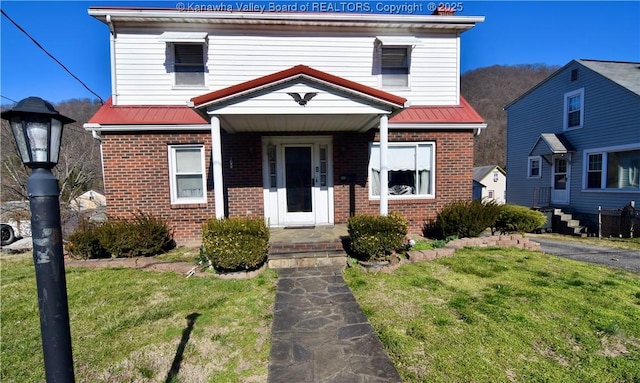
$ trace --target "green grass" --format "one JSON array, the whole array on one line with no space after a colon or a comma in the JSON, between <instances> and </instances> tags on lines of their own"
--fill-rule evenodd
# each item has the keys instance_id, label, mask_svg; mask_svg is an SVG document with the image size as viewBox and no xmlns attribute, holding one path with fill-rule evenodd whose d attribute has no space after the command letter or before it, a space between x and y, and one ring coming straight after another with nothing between
<instances>
[{"instance_id":1,"label":"green grass","mask_svg":"<svg viewBox=\"0 0 640 383\"><path fill-rule=\"evenodd\" d=\"M270 329L275 292L275 273L270 270L251 280L221 280L213 277L189 278L179 274L142 271L130 269L94 269L72 268L67 270L67 283L75 374L77 382L207 382L266 381L270 344ZM38 308L33 262L30 258L19 260L2 260L1 271L1 312L2 316L1 367L0 382L38 382L44 379ZM178 373L169 373L182 339L189 334ZM186 317L193 318L193 326L189 332Z\"/></svg>"},{"instance_id":2,"label":"green grass","mask_svg":"<svg viewBox=\"0 0 640 383\"><path fill-rule=\"evenodd\" d=\"M383 343L405 382L640 382L640 275L517 249L474 249L458 250L455 256L430 262L403 265L391 274L362 273L358 268L347 269L345 278Z\"/></svg>"}]
</instances>

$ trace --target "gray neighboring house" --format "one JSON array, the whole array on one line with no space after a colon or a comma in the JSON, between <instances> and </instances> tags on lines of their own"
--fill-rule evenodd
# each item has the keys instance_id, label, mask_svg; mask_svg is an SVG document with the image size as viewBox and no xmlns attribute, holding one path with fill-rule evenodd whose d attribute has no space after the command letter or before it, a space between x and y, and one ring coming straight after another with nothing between
<instances>
[{"instance_id":1,"label":"gray neighboring house","mask_svg":"<svg viewBox=\"0 0 640 383\"><path fill-rule=\"evenodd\" d=\"M507 167L509 171L507 182L507 202L546 210L552 213L554 232L567 229L576 234L598 232L599 207L624 215L631 209L635 218L640 208L632 209L635 204L640 204L640 63L587 60L573 60L506 106L507 118Z\"/></svg>"}]
</instances>

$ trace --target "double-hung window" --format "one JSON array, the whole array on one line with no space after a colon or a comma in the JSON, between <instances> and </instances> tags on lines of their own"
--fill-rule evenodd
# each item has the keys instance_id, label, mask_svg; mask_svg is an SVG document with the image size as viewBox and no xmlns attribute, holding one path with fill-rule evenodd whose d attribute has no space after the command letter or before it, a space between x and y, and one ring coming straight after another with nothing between
<instances>
[{"instance_id":1,"label":"double-hung window","mask_svg":"<svg viewBox=\"0 0 640 383\"><path fill-rule=\"evenodd\" d=\"M196 43L172 43L173 53L173 67L175 75L175 86L205 86L205 74L204 45Z\"/></svg>"},{"instance_id":2,"label":"double-hung window","mask_svg":"<svg viewBox=\"0 0 640 383\"><path fill-rule=\"evenodd\" d=\"M588 190L627 190L636 192L640 190L640 144L635 144L628 146L596 149L585 151L585 183L584 187Z\"/></svg>"},{"instance_id":3,"label":"double-hung window","mask_svg":"<svg viewBox=\"0 0 640 383\"><path fill-rule=\"evenodd\" d=\"M565 94L564 105L564 128L565 130L569 129L582 128L584 120L584 89L579 89L579 90L571 92Z\"/></svg>"},{"instance_id":4,"label":"double-hung window","mask_svg":"<svg viewBox=\"0 0 640 383\"><path fill-rule=\"evenodd\" d=\"M540 178L541 176L541 157L539 156L528 157L528 178Z\"/></svg>"},{"instance_id":5,"label":"double-hung window","mask_svg":"<svg viewBox=\"0 0 640 383\"><path fill-rule=\"evenodd\" d=\"M419 197L433 197L435 193L435 142L395 142L389 144L387 153L388 181L387 189L389 197L397 199ZM381 185L380 176L380 143L372 143L370 152L369 171L370 196L376 198L380 196Z\"/></svg>"},{"instance_id":6,"label":"double-hung window","mask_svg":"<svg viewBox=\"0 0 640 383\"><path fill-rule=\"evenodd\" d=\"M176 204L207 203L206 192L206 171L204 149L204 145L171 145L169 149L170 189L171 203Z\"/></svg>"},{"instance_id":7,"label":"double-hung window","mask_svg":"<svg viewBox=\"0 0 640 383\"><path fill-rule=\"evenodd\" d=\"M410 67L409 63L410 55L409 56L410 48L408 47L382 47L381 64L381 79L383 87L409 87L409 71Z\"/></svg>"}]
</instances>

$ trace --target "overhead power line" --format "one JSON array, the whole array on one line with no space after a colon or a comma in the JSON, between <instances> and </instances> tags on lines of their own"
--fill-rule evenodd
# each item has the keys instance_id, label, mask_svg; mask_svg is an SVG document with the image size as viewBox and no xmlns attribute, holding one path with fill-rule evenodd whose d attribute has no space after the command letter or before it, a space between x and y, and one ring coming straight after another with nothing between
<instances>
[{"instance_id":1,"label":"overhead power line","mask_svg":"<svg viewBox=\"0 0 640 383\"><path fill-rule=\"evenodd\" d=\"M39 43L25 30L18 24L6 14L4 10L0 9L1 13L13 24L31 40L38 47L57 63L70 75L86 88L87 90L98 98L103 105L105 101L95 92L92 90L81 80L74 74L63 64L55 57L50 53Z\"/></svg>"},{"instance_id":2,"label":"overhead power line","mask_svg":"<svg viewBox=\"0 0 640 383\"><path fill-rule=\"evenodd\" d=\"M18 102L8 97L4 96L0 96L1 97L14 103L18 103Z\"/></svg>"}]
</instances>

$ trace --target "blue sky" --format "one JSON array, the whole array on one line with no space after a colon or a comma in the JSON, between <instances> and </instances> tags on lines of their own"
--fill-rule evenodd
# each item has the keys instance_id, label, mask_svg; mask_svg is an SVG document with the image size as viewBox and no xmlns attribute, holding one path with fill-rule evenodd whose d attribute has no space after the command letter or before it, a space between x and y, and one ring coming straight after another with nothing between
<instances>
[{"instance_id":1,"label":"blue sky","mask_svg":"<svg viewBox=\"0 0 640 383\"><path fill-rule=\"evenodd\" d=\"M640 1L634 1L461 1L462 10L458 15L487 17L485 21L462 35L461 61L462 72L493 65L538 64L563 65L573 59L596 59L640 62ZM89 6L154 6L173 7L179 2L139 1L1 1L0 7L96 93L106 100L110 94L109 39L107 26L87 15ZM12 104L6 97L17 101L29 96L38 96L54 103L73 98L96 98L36 46L2 15L0 50L1 59L0 86L3 104ZM236 4L240 0L193 0L184 3L205 4ZM426 5L427 1L381 0L385 3ZM375 5L379 0L359 2ZM252 3L269 3L255 0ZM345 0L336 0L335 5Z\"/></svg>"}]
</instances>

